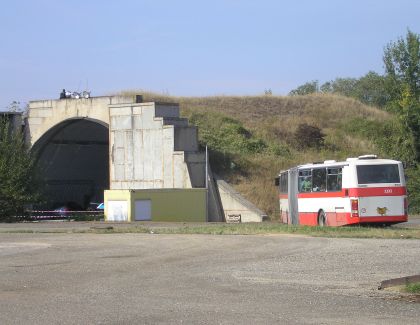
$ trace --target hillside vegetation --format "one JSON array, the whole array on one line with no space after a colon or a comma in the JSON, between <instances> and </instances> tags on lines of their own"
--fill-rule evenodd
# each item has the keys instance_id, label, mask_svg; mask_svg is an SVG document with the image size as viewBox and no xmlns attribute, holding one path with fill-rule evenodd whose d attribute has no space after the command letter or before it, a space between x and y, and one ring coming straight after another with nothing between
<instances>
[{"instance_id":1,"label":"hillside vegetation","mask_svg":"<svg viewBox=\"0 0 420 325\"><path fill-rule=\"evenodd\" d=\"M190 123L199 126L200 145L209 145L211 168L232 184L238 191L264 211L274 220L278 217L278 206L277 191L273 181L280 171L299 164L330 159L342 160L348 157L371 153L375 153L384 158L394 158L399 137L398 121L394 115L364 104L354 99L330 94L314 94L302 96L241 96L187 97L172 97L138 91L127 91L120 94L127 95L142 93L145 101L155 101L176 102L180 104L181 115L189 119ZM318 128L324 140L313 144L302 140L302 126Z\"/></svg>"}]
</instances>

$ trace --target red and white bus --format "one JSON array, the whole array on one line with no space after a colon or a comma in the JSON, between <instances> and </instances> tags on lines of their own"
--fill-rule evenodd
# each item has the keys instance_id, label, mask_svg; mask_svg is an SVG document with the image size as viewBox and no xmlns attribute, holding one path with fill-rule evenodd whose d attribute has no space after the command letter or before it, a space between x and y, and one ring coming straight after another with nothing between
<instances>
[{"instance_id":1,"label":"red and white bus","mask_svg":"<svg viewBox=\"0 0 420 325\"><path fill-rule=\"evenodd\" d=\"M283 223L304 225L335 226L368 223L393 224L407 221L408 217L407 193L403 165L400 161L385 159L378 159L376 155L366 155L356 158L349 158L345 161L339 162L332 160L298 166L281 172L275 180L279 190L280 212L280 218Z\"/></svg>"}]
</instances>

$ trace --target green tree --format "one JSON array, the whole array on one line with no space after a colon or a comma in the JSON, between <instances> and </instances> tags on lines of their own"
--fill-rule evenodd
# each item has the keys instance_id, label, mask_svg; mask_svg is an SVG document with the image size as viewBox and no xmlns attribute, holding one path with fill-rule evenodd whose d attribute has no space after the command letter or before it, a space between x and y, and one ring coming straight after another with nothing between
<instances>
[{"instance_id":1,"label":"green tree","mask_svg":"<svg viewBox=\"0 0 420 325\"><path fill-rule=\"evenodd\" d=\"M383 107L389 102L390 96L387 90L386 85L386 78L372 71L370 71L358 80L355 86L354 96L361 101L366 104L374 106Z\"/></svg>"},{"instance_id":2,"label":"green tree","mask_svg":"<svg viewBox=\"0 0 420 325\"><path fill-rule=\"evenodd\" d=\"M353 78L337 78L334 80L328 81L321 85L320 91L324 93L332 93L357 99L366 104L376 106L383 107L389 99L389 95L385 86L386 82L385 83L386 78L374 72L370 71L364 76L359 79Z\"/></svg>"},{"instance_id":3,"label":"green tree","mask_svg":"<svg viewBox=\"0 0 420 325\"><path fill-rule=\"evenodd\" d=\"M353 78L336 78L332 83L331 85L332 89L332 93L335 93L350 97L355 97L355 88L358 81L357 79Z\"/></svg>"},{"instance_id":4,"label":"green tree","mask_svg":"<svg viewBox=\"0 0 420 325\"><path fill-rule=\"evenodd\" d=\"M419 35L408 30L407 33L406 38L400 38L395 42L391 42L385 47L383 59L385 66L385 71L388 83L388 89L393 99L397 101L402 98L403 93L408 89L411 95L418 101L420 98L420 39Z\"/></svg>"},{"instance_id":5,"label":"green tree","mask_svg":"<svg viewBox=\"0 0 420 325\"><path fill-rule=\"evenodd\" d=\"M289 95L293 96L298 95L306 95L319 92L318 81L319 80L313 80L315 81L308 82L289 92Z\"/></svg>"},{"instance_id":6,"label":"green tree","mask_svg":"<svg viewBox=\"0 0 420 325\"><path fill-rule=\"evenodd\" d=\"M420 178L420 35L412 32L409 29L405 38L400 38L395 42L391 42L385 47L383 59L385 66L386 87L390 95L390 100L386 108L398 115L402 129L399 135L397 152L403 150L403 154L408 157L407 161L411 163L412 167L407 170L407 186L408 190L410 211L419 213L420 209L420 194L419 190Z\"/></svg>"},{"instance_id":7,"label":"green tree","mask_svg":"<svg viewBox=\"0 0 420 325\"><path fill-rule=\"evenodd\" d=\"M320 91L323 93L332 93L333 91L333 81L330 81L326 82L320 86Z\"/></svg>"},{"instance_id":8,"label":"green tree","mask_svg":"<svg viewBox=\"0 0 420 325\"><path fill-rule=\"evenodd\" d=\"M24 136L20 130L13 130L12 126L7 117L0 117L0 221L13 221L15 216L20 216L24 215L25 205L37 202L40 198L39 184L36 171L35 161L25 145Z\"/></svg>"},{"instance_id":9,"label":"green tree","mask_svg":"<svg viewBox=\"0 0 420 325\"><path fill-rule=\"evenodd\" d=\"M403 90L401 95L401 99L398 103L400 109L399 116L402 123L406 130L407 130L406 135L409 142L411 144L414 158L417 163L420 163L420 101L415 99L414 95L412 94L408 85L407 84L404 90Z\"/></svg>"},{"instance_id":10,"label":"green tree","mask_svg":"<svg viewBox=\"0 0 420 325\"><path fill-rule=\"evenodd\" d=\"M394 42L389 43L385 48L383 58L385 66L388 90L390 94L389 108L398 114L402 123L406 130L406 141L411 142L414 158L417 163L420 163L420 35L412 32L409 29L405 39L401 38Z\"/></svg>"}]
</instances>

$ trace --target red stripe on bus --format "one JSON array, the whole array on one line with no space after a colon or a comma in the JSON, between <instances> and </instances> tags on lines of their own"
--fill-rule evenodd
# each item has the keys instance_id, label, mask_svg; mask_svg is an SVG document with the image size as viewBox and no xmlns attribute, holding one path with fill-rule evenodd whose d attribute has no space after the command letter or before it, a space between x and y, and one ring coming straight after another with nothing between
<instances>
[{"instance_id":1,"label":"red stripe on bus","mask_svg":"<svg viewBox=\"0 0 420 325\"><path fill-rule=\"evenodd\" d=\"M298 198L322 198L339 197L343 197L345 196L344 191L339 191L341 192L314 192L300 193L298 194Z\"/></svg>"},{"instance_id":2,"label":"red stripe on bus","mask_svg":"<svg viewBox=\"0 0 420 325\"><path fill-rule=\"evenodd\" d=\"M382 196L401 196L406 195L406 188L404 187L370 187L368 188L353 188L349 189L349 196L354 197L361 197Z\"/></svg>"},{"instance_id":3,"label":"red stripe on bus","mask_svg":"<svg viewBox=\"0 0 420 325\"><path fill-rule=\"evenodd\" d=\"M370 217L360 217L359 219L359 223L369 223L373 222L378 223L386 223L391 222L389 223L398 222L406 222L408 219L409 218L405 215L401 215L403 216L390 216Z\"/></svg>"},{"instance_id":4,"label":"red stripe on bus","mask_svg":"<svg viewBox=\"0 0 420 325\"><path fill-rule=\"evenodd\" d=\"M352 224L359 223L359 218L352 218L350 213L346 212L340 213L330 213L326 212L326 224L329 226L342 226ZM318 225L318 212L299 212L299 224L303 225L314 226Z\"/></svg>"},{"instance_id":5,"label":"red stripe on bus","mask_svg":"<svg viewBox=\"0 0 420 325\"><path fill-rule=\"evenodd\" d=\"M369 223L394 223L405 222L409 219L406 215L394 216L386 216L364 217L351 217L351 213L344 212L346 213L326 213L326 224L329 226L342 226L354 224ZM316 226L318 223L318 214L311 212L299 212L299 224L301 225Z\"/></svg>"},{"instance_id":6,"label":"red stripe on bus","mask_svg":"<svg viewBox=\"0 0 420 325\"><path fill-rule=\"evenodd\" d=\"M316 212L303 212L305 213L299 212L299 224L301 225L316 226L318 223L318 213Z\"/></svg>"},{"instance_id":7,"label":"red stripe on bus","mask_svg":"<svg viewBox=\"0 0 420 325\"><path fill-rule=\"evenodd\" d=\"M287 199L288 197L288 195L286 194L279 194L279 198L282 199Z\"/></svg>"}]
</instances>

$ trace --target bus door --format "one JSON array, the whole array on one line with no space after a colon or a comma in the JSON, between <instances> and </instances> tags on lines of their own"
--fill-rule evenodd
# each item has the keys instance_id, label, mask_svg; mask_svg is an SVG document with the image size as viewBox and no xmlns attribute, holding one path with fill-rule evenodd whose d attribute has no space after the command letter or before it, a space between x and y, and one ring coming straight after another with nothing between
<instances>
[{"instance_id":1,"label":"bus door","mask_svg":"<svg viewBox=\"0 0 420 325\"><path fill-rule=\"evenodd\" d=\"M289 179L288 185L289 219L289 223L295 225L299 224L298 205L298 169L296 168L292 168L289 170L288 181Z\"/></svg>"}]
</instances>

